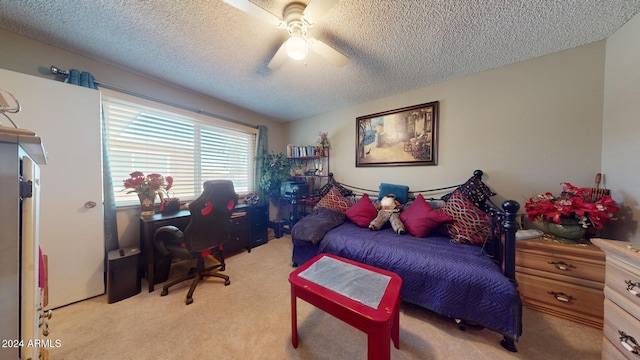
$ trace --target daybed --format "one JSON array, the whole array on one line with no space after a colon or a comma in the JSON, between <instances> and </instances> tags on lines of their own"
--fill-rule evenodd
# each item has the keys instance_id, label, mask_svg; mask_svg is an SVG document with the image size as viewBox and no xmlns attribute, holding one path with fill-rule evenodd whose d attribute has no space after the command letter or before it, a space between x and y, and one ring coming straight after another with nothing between
<instances>
[{"instance_id":1,"label":"daybed","mask_svg":"<svg viewBox=\"0 0 640 360\"><path fill-rule=\"evenodd\" d=\"M412 192L406 187L390 184L381 184L379 194L368 195L372 191L338 183L332 176L329 183L321 189L321 199L312 214L305 216L292 227L293 255L294 266L301 265L319 253L329 253L397 273L403 280L401 295L402 300L455 320L462 329L469 325L491 329L503 335L502 346L511 351L516 352L515 342L522 333L522 307L515 277L515 233L518 227L516 215L520 205L514 201L505 201L500 210L492 204L489 197L495 195L482 181L482 171L477 170L465 184L430 190ZM395 194L407 191L399 197L405 201L400 214L408 233L398 234L388 225L374 232L367 227L377 198L390 191ZM425 201L423 194L441 193L446 190L451 191L439 200ZM354 190L364 190L355 196Z\"/></svg>"}]
</instances>

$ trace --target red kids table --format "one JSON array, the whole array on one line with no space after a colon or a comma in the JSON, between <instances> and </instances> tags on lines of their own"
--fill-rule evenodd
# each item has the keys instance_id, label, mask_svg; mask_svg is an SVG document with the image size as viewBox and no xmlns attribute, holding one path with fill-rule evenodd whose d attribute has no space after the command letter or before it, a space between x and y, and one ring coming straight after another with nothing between
<instances>
[{"instance_id":1,"label":"red kids table","mask_svg":"<svg viewBox=\"0 0 640 360\"><path fill-rule=\"evenodd\" d=\"M402 280L397 274L330 254L320 254L315 257L291 273L289 277L291 289L292 344L295 349L298 345L297 322L297 297L368 334L368 359L390 359L390 339L399 350L399 314L400 300L399 296Z\"/></svg>"}]
</instances>

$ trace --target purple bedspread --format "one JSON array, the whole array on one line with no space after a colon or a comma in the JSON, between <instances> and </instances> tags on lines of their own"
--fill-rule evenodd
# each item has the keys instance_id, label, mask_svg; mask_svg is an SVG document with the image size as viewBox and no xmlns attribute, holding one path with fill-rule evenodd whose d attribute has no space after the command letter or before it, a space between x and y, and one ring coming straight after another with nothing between
<instances>
[{"instance_id":1,"label":"purple bedspread","mask_svg":"<svg viewBox=\"0 0 640 360\"><path fill-rule=\"evenodd\" d=\"M394 272L402 278L401 299L414 303L446 316L474 322L517 340L520 334L521 307L519 294L513 284L501 272L499 268L492 260L482 253L479 246L451 243L447 237L416 238L407 234L397 236L390 227L375 232L346 221L345 223L328 231L318 245L318 253L326 252Z\"/></svg>"}]
</instances>

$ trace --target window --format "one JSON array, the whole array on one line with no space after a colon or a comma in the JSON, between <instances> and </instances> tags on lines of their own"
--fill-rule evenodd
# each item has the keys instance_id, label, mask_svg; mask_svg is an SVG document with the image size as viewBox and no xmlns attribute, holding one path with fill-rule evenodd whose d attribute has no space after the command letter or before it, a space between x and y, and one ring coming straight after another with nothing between
<instances>
[{"instance_id":1,"label":"window","mask_svg":"<svg viewBox=\"0 0 640 360\"><path fill-rule=\"evenodd\" d=\"M107 140L116 204L121 205L138 204L137 194L126 194L122 182L132 171L140 171L145 174L156 173L174 178L174 184L170 194L183 200L195 199L202 191L203 181L219 179L228 179L233 181L236 192L242 195L254 190L254 173L257 129L196 114L141 99L129 101L105 95L103 91L103 104L104 118L107 134Z\"/></svg>"}]
</instances>

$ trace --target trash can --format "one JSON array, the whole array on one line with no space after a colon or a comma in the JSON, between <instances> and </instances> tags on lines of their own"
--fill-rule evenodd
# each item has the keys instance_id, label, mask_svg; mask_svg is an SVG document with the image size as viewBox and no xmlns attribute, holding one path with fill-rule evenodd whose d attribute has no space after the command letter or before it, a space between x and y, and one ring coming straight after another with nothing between
<instances>
[{"instance_id":1,"label":"trash can","mask_svg":"<svg viewBox=\"0 0 640 360\"><path fill-rule=\"evenodd\" d=\"M278 239L282 237L284 232L283 223L282 221L275 221L271 222L272 221L269 222L274 231L274 237Z\"/></svg>"},{"instance_id":2,"label":"trash can","mask_svg":"<svg viewBox=\"0 0 640 360\"><path fill-rule=\"evenodd\" d=\"M141 282L140 275L138 271L138 264L140 253L140 249L136 248L123 248L114 250L108 252L107 296L109 304L128 298L141 292Z\"/></svg>"}]
</instances>

